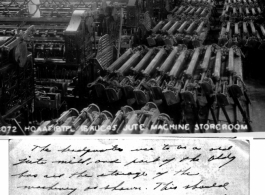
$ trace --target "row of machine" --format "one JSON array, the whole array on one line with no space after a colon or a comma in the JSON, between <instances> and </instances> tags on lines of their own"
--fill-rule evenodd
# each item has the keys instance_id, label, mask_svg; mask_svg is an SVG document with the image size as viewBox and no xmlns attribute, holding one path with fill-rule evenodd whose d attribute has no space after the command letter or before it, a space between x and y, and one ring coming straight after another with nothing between
<instances>
[{"instance_id":1,"label":"row of machine","mask_svg":"<svg viewBox=\"0 0 265 195\"><path fill-rule=\"evenodd\" d=\"M262 2L251 0L214 1L210 0L137 0L95 1L75 0L71 1L27 0L6 1L0 3L0 103L0 125L15 125L20 129L20 133L29 134L23 130L25 126L45 127L70 126L73 131L64 134L75 134L85 121L86 127L106 124L112 126L119 122L117 134L128 125L144 124L145 133L156 133L160 130L149 132L151 126L156 124L189 125L189 129L168 131L172 133L205 132L201 124L211 124L246 125L248 131L252 131L250 115L250 100L243 80L244 58L243 48L255 48L260 50L264 49L264 11ZM120 106L101 112L99 108L105 108L107 104ZM221 30L215 39L212 35L215 26ZM240 129L230 128L233 133ZM215 128L212 132L221 132ZM217 8L221 6L221 13Z\"/></svg>"}]
</instances>

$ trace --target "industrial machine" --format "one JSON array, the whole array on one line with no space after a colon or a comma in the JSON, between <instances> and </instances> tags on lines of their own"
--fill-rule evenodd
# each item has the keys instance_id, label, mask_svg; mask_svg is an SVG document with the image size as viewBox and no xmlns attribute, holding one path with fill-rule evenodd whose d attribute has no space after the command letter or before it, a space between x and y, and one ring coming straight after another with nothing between
<instances>
[{"instance_id":1,"label":"industrial machine","mask_svg":"<svg viewBox=\"0 0 265 195\"><path fill-rule=\"evenodd\" d=\"M0 111L1 124L6 126L11 125L20 127L19 120L22 120L24 124L29 124L29 114L32 110L31 109L34 97L34 79L33 60L32 53L28 52L26 40L30 39L35 30L33 26L29 26L24 32L21 31L15 35L3 36L0 37L1 41L0 50Z\"/></svg>"},{"instance_id":2,"label":"industrial machine","mask_svg":"<svg viewBox=\"0 0 265 195\"><path fill-rule=\"evenodd\" d=\"M210 20L213 4L211 1L203 1L199 2L195 1L184 1L178 6L174 8L168 16L167 20L162 20L157 23L152 29L152 34L147 38L147 42L150 47L154 46L165 45L169 45L186 44L189 48L193 47L197 47L203 44L204 40L205 40L207 35L210 28Z\"/></svg>"},{"instance_id":3,"label":"industrial machine","mask_svg":"<svg viewBox=\"0 0 265 195\"><path fill-rule=\"evenodd\" d=\"M189 49L184 45L162 47L153 48L149 49L144 47L127 50L124 54L108 67L105 76L99 78L93 82L88 84L88 88L93 88L98 98L107 97L108 102L111 103L125 99L127 103L132 106L139 105L144 105L150 101L168 108L178 104L181 108L174 113L180 112L181 117L177 122L190 125L191 131L199 124L203 124L212 123L216 125L222 121L228 124L246 124L249 131L251 131L250 117L249 110L250 102L245 85L243 81L242 64L242 52L236 45L230 48L222 47L215 45L202 46L194 49Z\"/></svg>"},{"instance_id":4,"label":"industrial machine","mask_svg":"<svg viewBox=\"0 0 265 195\"><path fill-rule=\"evenodd\" d=\"M223 2L208 0L156 1L142 0L117 1L105 2L76 0L60 4L41 0L23 1L18 0L17 3L1 3L0 10L1 18L0 33L2 45L1 56L1 90L0 96L2 105L0 119L2 126L11 123L20 126L20 131L24 134L22 121L26 121L26 125L45 131L37 131L29 134L40 135L77 135L110 134L192 133L252 131L250 108L251 104L243 76L243 71L250 49L263 50L265 34L264 30L263 7L259 2L251 0L243 1L227 0ZM217 38L212 34L215 29L221 32ZM223 6L218 19L218 6ZM16 93L22 93L16 100ZM11 70L5 67L10 64Z\"/></svg>"}]
</instances>

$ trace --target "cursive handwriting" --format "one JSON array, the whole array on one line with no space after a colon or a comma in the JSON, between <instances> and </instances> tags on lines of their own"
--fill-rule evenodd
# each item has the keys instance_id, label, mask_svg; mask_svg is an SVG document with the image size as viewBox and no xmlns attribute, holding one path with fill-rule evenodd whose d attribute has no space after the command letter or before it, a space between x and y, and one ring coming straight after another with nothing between
<instances>
[{"instance_id":1,"label":"cursive handwriting","mask_svg":"<svg viewBox=\"0 0 265 195\"><path fill-rule=\"evenodd\" d=\"M122 163L118 160L120 159L115 159L117 160L104 161L106 160L96 160L95 163Z\"/></svg>"},{"instance_id":2,"label":"cursive handwriting","mask_svg":"<svg viewBox=\"0 0 265 195\"><path fill-rule=\"evenodd\" d=\"M55 175L47 176L49 175L44 175L44 178L60 178L64 176L66 174L61 174L59 175Z\"/></svg>"},{"instance_id":3,"label":"cursive handwriting","mask_svg":"<svg viewBox=\"0 0 265 195\"><path fill-rule=\"evenodd\" d=\"M160 182L155 183L158 184L154 189L155 190L161 186L163 186L160 190L160 191L171 190L176 190L177 188L178 187L173 184L173 181L172 181L168 183Z\"/></svg>"},{"instance_id":4,"label":"cursive handwriting","mask_svg":"<svg viewBox=\"0 0 265 195\"><path fill-rule=\"evenodd\" d=\"M25 174L29 172L28 170L23 172L22 173L10 175L12 176L15 177L13 176L18 176L18 178L27 177L31 177L35 178L39 175L35 174L31 175L33 174Z\"/></svg>"},{"instance_id":5,"label":"cursive handwriting","mask_svg":"<svg viewBox=\"0 0 265 195\"><path fill-rule=\"evenodd\" d=\"M43 146L34 145L34 148L30 151L33 151L38 148L42 149L38 151L40 152L44 152L42 151L47 152L51 152L51 151L48 147L52 144L47 144L49 145Z\"/></svg>"},{"instance_id":6,"label":"cursive handwriting","mask_svg":"<svg viewBox=\"0 0 265 195\"><path fill-rule=\"evenodd\" d=\"M130 172L126 173L120 172L117 170L113 171L109 171L111 172L108 174L101 174L96 177L100 177L113 176L131 176L136 175L132 178L134 179L137 178L141 176L147 176L147 173L143 172L133 172L135 173Z\"/></svg>"},{"instance_id":7,"label":"cursive handwriting","mask_svg":"<svg viewBox=\"0 0 265 195\"><path fill-rule=\"evenodd\" d=\"M223 153L218 156L216 158L214 155L209 158L208 161L210 162L216 160L220 160L229 159L229 161L224 164L218 167L221 168L226 165L230 163L237 158L234 156L230 156L233 154L230 153L229 155L225 156L223 156Z\"/></svg>"},{"instance_id":8,"label":"cursive handwriting","mask_svg":"<svg viewBox=\"0 0 265 195\"><path fill-rule=\"evenodd\" d=\"M40 158L35 161L33 161L27 158L23 159L19 159L19 162L18 163L14 163L13 166L19 165L22 164L35 164L42 165L47 163L47 160L45 160L42 158ZM31 156L28 157L31 158Z\"/></svg>"},{"instance_id":9,"label":"cursive handwriting","mask_svg":"<svg viewBox=\"0 0 265 195\"><path fill-rule=\"evenodd\" d=\"M199 161L199 157L202 155L200 154L198 155L197 156L192 158L190 157L185 157L178 162L182 162L187 160L190 160L190 162L195 162Z\"/></svg>"},{"instance_id":10,"label":"cursive handwriting","mask_svg":"<svg viewBox=\"0 0 265 195\"><path fill-rule=\"evenodd\" d=\"M116 151L121 152L124 150L120 148L119 149L118 145L114 145L112 148L106 149L90 149L86 147L85 147L82 149L71 149L71 145L67 146L66 148L58 150L59 152L64 153L68 152L73 153L77 153L84 152L79 156L81 157L87 154L88 153L103 152L112 151Z\"/></svg>"},{"instance_id":11,"label":"cursive handwriting","mask_svg":"<svg viewBox=\"0 0 265 195\"><path fill-rule=\"evenodd\" d=\"M81 139L73 140L38 140L16 141L10 148L10 187L11 195L24 194L50 194L73 195L96 194L109 195L130 193L134 195L149 194L187 194L191 195L202 194L214 194L218 195L231 194L237 194L244 195L249 194L248 188L249 172L249 147L245 144L237 144L238 140L229 141L221 138L219 142L205 139L196 139L193 144L190 138L181 139L177 138L165 138L161 139L108 139L108 141L89 139L89 141ZM237 190L238 185L244 189Z\"/></svg>"},{"instance_id":12,"label":"cursive handwriting","mask_svg":"<svg viewBox=\"0 0 265 195\"><path fill-rule=\"evenodd\" d=\"M166 172L159 172L155 173L158 175L152 178L153 179L154 179L168 173L168 171L164 171Z\"/></svg>"},{"instance_id":13,"label":"cursive handwriting","mask_svg":"<svg viewBox=\"0 0 265 195\"><path fill-rule=\"evenodd\" d=\"M106 190L119 191L134 190L141 190L141 187L122 187L122 186L125 182L124 181L122 182L116 186L110 187L108 184L106 187L100 188Z\"/></svg>"},{"instance_id":14,"label":"cursive handwriting","mask_svg":"<svg viewBox=\"0 0 265 195\"><path fill-rule=\"evenodd\" d=\"M19 186L16 188L29 189L27 190L36 189L47 190L47 191L52 190L67 191L71 191L66 195L69 195L76 191L78 189L76 188L71 188L65 187L67 188L59 187L55 187L60 183L56 183L51 186Z\"/></svg>"},{"instance_id":15,"label":"cursive handwriting","mask_svg":"<svg viewBox=\"0 0 265 195\"><path fill-rule=\"evenodd\" d=\"M208 186L206 185L201 185L200 187L199 183L200 184L204 181L202 180L196 184L191 186L189 185L184 186L185 189L187 189L191 188L193 190L198 189L202 189L217 188L223 188L227 190L227 188L226 188L229 184L228 182L224 183L225 184L217 185L218 184L214 183L213 184Z\"/></svg>"},{"instance_id":16,"label":"cursive handwriting","mask_svg":"<svg viewBox=\"0 0 265 195\"><path fill-rule=\"evenodd\" d=\"M166 159L161 162L165 162L162 164L158 166L161 167L165 165L166 164L170 163L170 162L175 160L175 158L170 158L172 159Z\"/></svg>"},{"instance_id":17,"label":"cursive handwriting","mask_svg":"<svg viewBox=\"0 0 265 195\"><path fill-rule=\"evenodd\" d=\"M194 176L199 175L199 173L194 174L189 172L189 171L191 168L191 167L185 170L181 170L176 172L174 175L178 175L176 174L181 173L181 175Z\"/></svg>"},{"instance_id":18,"label":"cursive handwriting","mask_svg":"<svg viewBox=\"0 0 265 195\"><path fill-rule=\"evenodd\" d=\"M150 161L146 160L138 160L137 162L137 158L130 162L124 165L125 166L127 166L131 164L143 163L147 164L152 163L159 161L160 161L160 157L158 157L155 159Z\"/></svg>"},{"instance_id":19,"label":"cursive handwriting","mask_svg":"<svg viewBox=\"0 0 265 195\"><path fill-rule=\"evenodd\" d=\"M91 160L91 158L86 158L88 159L84 160L82 158L77 161L71 160L64 160L52 161L52 163L63 164L84 164L85 163L87 165L93 163L91 162L87 162ZM74 157L73 157L74 159L76 158Z\"/></svg>"},{"instance_id":20,"label":"cursive handwriting","mask_svg":"<svg viewBox=\"0 0 265 195\"><path fill-rule=\"evenodd\" d=\"M164 150L168 150L172 147L176 147L178 149L187 149L186 146L178 145L172 145L164 144L163 148L161 149Z\"/></svg>"},{"instance_id":21,"label":"cursive handwriting","mask_svg":"<svg viewBox=\"0 0 265 195\"><path fill-rule=\"evenodd\" d=\"M93 176L91 175L87 175L86 173L87 171L86 170L82 172L76 172L70 175L72 176L68 177L71 178L75 176L78 178L81 178L79 177L84 178L88 178Z\"/></svg>"},{"instance_id":22,"label":"cursive handwriting","mask_svg":"<svg viewBox=\"0 0 265 195\"><path fill-rule=\"evenodd\" d=\"M210 148L209 152L210 151L216 151L214 150L225 151L229 150L234 146L230 146L227 148L220 148L222 147L214 148Z\"/></svg>"},{"instance_id":23,"label":"cursive handwriting","mask_svg":"<svg viewBox=\"0 0 265 195\"><path fill-rule=\"evenodd\" d=\"M153 148L141 148L139 149L135 149L130 151L153 151Z\"/></svg>"}]
</instances>

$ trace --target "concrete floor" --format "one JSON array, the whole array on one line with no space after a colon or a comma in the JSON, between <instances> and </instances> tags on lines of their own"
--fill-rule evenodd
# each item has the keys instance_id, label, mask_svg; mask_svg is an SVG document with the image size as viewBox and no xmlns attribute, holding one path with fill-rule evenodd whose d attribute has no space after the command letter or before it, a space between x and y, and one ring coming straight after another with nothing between
<instances>
[{"instance_id":1,"label":"concrete floor","mask_svg":"<svg viewBox=\"0 0 265 195\"><path fill-rule=\"evenodd\" d=\"M249 96L252 104L251 109L250 111L253 130L254 131L259 131L257 132L265 131L265 83L260 83L259 81L249 80L245 80Z\"/></svg>"}]
</instances>

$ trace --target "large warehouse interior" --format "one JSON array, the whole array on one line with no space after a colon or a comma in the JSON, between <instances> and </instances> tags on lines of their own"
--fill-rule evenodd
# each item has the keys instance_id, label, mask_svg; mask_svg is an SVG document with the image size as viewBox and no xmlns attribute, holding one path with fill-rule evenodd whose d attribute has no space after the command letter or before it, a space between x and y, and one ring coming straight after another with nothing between
<instances>
[{"instance_id":1,"label":"large warehouse interior","mask_svg":"<svg viewBox=\"0 0 265 195\"><path fill-rule=\"evenodd\" d=\"M157 134L255 132L264 131L265 121L265 80L263 71L265 48L265 0L94 0L2 0L0 6L0 133L6 135L84 135Z\"/></svg>"}]
</instances>

